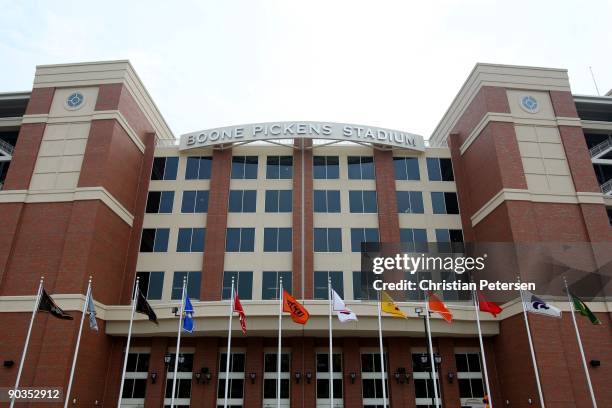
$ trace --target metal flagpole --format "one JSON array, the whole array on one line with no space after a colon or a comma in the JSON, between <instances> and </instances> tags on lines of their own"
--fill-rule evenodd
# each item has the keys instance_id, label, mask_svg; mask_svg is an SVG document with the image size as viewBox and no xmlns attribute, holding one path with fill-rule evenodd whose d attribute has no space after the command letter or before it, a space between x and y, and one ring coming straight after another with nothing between
<instances>
[{"instance_id":1,"label":"metal flagpole","mask_svg":"<svg viewBox=\"0 0 612 408\"><path fill-rule=\"evenodd\" d=\"M486 359L485 353L480 322L479 315L479 300L476 292L474 289L473 293L475 310L477 325L480 347L482 364L484 369L485 381L489 407L493 407L488 375Z\"/></svg>"},{"instance_id":2,"label":"metal flagpole","mask_svg":"<svg viewBox=\"0 0 612 408\"><path fill-rule=\"evenodd\" d=\"M27 352L32 329L35 318L40 302L42 292L43 288L44 277L41 277L33 310L29 327L25 342L23 351L14 389L13 397L11 399L10 408L13 408L15 401L15 394L17 393L20 380Z\"/></svg>"},{"instance_id":3,"label":"metal flagpole","mask_svg":"<svg viewBox=\"0 0 612 408\"><path fill-rule=\"evenodd\" d=\"M527 332L529 343L533 366L535 372L536 382L538 390L541 408L545 408L544 400L541 386L539 376L539 372L536 360L534 348L531 335L530 327L524 300L523 295L523 290L520 291L521 297L521 301L523 309L524 318Z\"/></svg>"},{"instance_id":4,"label":"metal flagpole","mask_svg":"<svg viewBox=\"0 0 612 408\"><path fill-rule=\"evenodd\" d=\"M332 327L332 297L331 278L328 273L328 285L329 307L329 377L330 407L334 408L333 407L334 390L333 385L333 357L332 352L333 348Z\"/></svg>"},{"instance_id":5,"label":"metal flagpole","mask_svg":"<svg viewBox=\"0 0 612 408\"><path fill-rule=\"evenodd\" d=\"M596 398L595 397L594 392L591 381L590 376L586 362L584 351L577 323L575 316L575 312L574 303L571 297L567 283L567 282L564 276L564 281L567 294L571 309L570 309L578 343L582 359L583 366L587 380L592 402L594 408L597 408Z\"/></svg>"},{"instance_id":6,"label":"metal flagpole","mask_svg":"<svg viewBox=\"0 0 612 408\"><path fill-rule=\"evenodd\" d=\"M64 408L68 408L70 393L71 391L78 354L82 332L84 320L87 311L89 299L91 292L91 288L92 278L90 275L84 305L82 311L82 315L79 330L75 349L69 381L65 398Z\"/></svg>"},{"instance_id":7,"label":"metal flagpole","mask_svg":"<svg viewBox=\"0 0 612 408\"><path fill-rule=\"evenodd\" d=\"M427 330L428 341L430 358L430 362L432 370L433 381L435 402L435 406L438 407L440 406L438 393L437 382L437 372L436 372L432 341L430 321L429 318L429 309L428 305L429 301L428 296L426 293L425 304L425 315Z\"/></svg>"},{"instance_id":8,"label":"metal flagpole","mask_svg":"<svg viewBox=\"0 0 612 408\"><path fill-rule=\"evenodd\" d=\"M139 293L139 278L137 277L134 290L134 294L132 300L132 306L129 325L127 341L125 351L125 353L121 381L117 407L121 407L121 402L123 394L123 388L124 384L129 350L134 316L137 302L137 298Z\"/></svg>"},{"instance_id":9,"label":"metal flagpole","mask_svg":"<svg viewBox=\"0 0 612 408\"><path fill-rule=\"evenodd\" d=\"M282 277L279 277L279 307L278 330L278 341L277 364L277 382L276 386L277 396L277 408L280 408L281 404L280 403L281 395L280 397L281 389L281 380L280 376L281 370L281 343L282 321L283 299L283 294Z\"/></svg>"},{"instance_id":10,"label":"metal flagpole","mask_svg":"<svg viewBox=\"0 0 612 408\"><path fill-rule=\"evenodd\" d=\"M387 407L386 385L385 380L385 370L383 349L382 332L381 306L381 293L382 292L378 291L378 320L379 342L380 361L381 367L382 385L383 399L383 408Z\"/></svg>"},{"instance_id":11,"label":"metal flagpole","mask_svg":"<svg viewBox=\"0 0 612 408\"><path fill-rule=\"evenodd\" d=\"M171 408L174 408L175 398L176 386L178 367L178 363L181 337L184 308L186 288L186 277L184 277L183 282L183 288L182 293L181 304L179 310L179 320L177 340L175 356L174 373L172 386L171 403Z\"/></svg>"},{"instance_id":12,"label":"metal flagpole","mask_svg":"<svg viewBox=\"0 0 612 408\"><path fill-rule=\"evenodd\" d=\"M230 312L228 328L228 333L226 365L226 370L224 394L224 408L227 408L228 396L229 375L231 354L231 349L232 327L232 321L234 309L234 304L233 306L234 298L234 277L232 277L231 291L230 302Z\"/></svg>"}]
</instances>

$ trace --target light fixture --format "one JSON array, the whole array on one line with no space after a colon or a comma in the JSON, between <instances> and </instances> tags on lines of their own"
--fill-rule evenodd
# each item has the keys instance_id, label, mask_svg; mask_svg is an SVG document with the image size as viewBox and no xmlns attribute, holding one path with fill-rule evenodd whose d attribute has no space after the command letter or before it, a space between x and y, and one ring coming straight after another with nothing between
<instances>
[{"instance_id":1,"label":"light fixture","mask_svg":"<svg viewBox=\"0 0 612 408\"><path fill-rule=\"evenodd\" d=\"M296 384L299 384L300 382L301 376L301 372L299 371L295 371L294 377L295 377Z\"/></svg>"},{"instance_id":2,"label":"light fixture","mask_svg":"<svg viewBox=\"0 0 612 408\"><path fill-rule=\"evenodd\" d=\"M185 356L183 354L179 354L178 360L179 364L183 364L185 360Z\"/></svg>"},{"instance_id":3,"label":"light fixture","mask_svg":"<svg viewBox=\"0 0 612 408\"><path fill-rule=\"evenodd\" d=\"M307 383L310 384L311 382L312 376L312 372L308 371L308 373L307 371L305 375L306 377Z\"/></svg>"},{"instance_id":4,"label":"light fixture","mask_svg":"<svg viewBox=\"0 0 612 408\"><path fill-rule=\"evenodd\" d=\"M395 372L394 375L395 379L398 384L401 383L402 385L405 381L407 377L406 376L406 368L404 367L398 367Z\"/></svg>"},{"instance_id":5,"label":"light fixture","mask_svg":"<svg viewBox=\"0 0 612 408\"><path fill-rule=\"evenodd\" d=\"M201 375L202 377L203 375L206 384L209 384L210 381L212 376L208 367L202 367L200 371Z\"/></svg>"},{"instance_id":6,"label":"light fixture","mask_svg":"<svg viewBox=\"0 0 612 408\"><path fill-rule=\"evenodd\" d=\"M169 366L172 359L172 355L170 354L165 354L164 357L164 362L165 366Z\"/></svg>"},{"instance_id":7,"label":"light fixture","mask_svg":"<svg viewBox=\"0 0 612 408\"><path fill-rule=\"evenodd\" d=\"M202 375L202 373L200 372L195 372L194 377L195 375L196 381L199 385Z\"/></svg>"},{"instance_id":8,"label":"light fixture","mask_svg":"<svg viewBox=\"0 0 612 408\"><path fill-rule=\"evenodd\" d=\"M421 364L423 365L427 364L428 360L428 356L425 354L421 354L420 357Z\"/></svg>"},{"instance_id":9,"label":"light fixture","mask_svg":"<svg viewBox=\"0 0 612 408\"><path fill-rule=\"evenodd\" d=\"M452 372L450 372L447 374L448 380L449 383L453 383L454 377L454 373Z\"/></svg>"},{"instance_id":10,"label":"light fixture","mask_svg":"<svg viewBox=\"0 0 612 408\"><path fill-rule=\"evenodd\" d=\"M350 378L351 384L354 384L355 382L356 377L356 373L354 372L350 372L349 376Z\"/></svg>"},{"instance_id":11,"label":"light fixture","mask_svg":"<svg viewBox=\"0 0 612 408\"><path fill-rule=\"evenodd\" d=\"M599 367L601 364L600 360L590 360L590 365L593 367Z\"/></svg>"},{"instance_id":12,"label":"light fixture","mask_svg":"<svg viewBox=\"0 0 612 408\"><path fill-rule=\"evenodd\" d=\"M248 375L251 381L251 384L255 384L256 377L256 373L254 372L250 372Z\"/></svg>"},{"instance_id":13,"label":"light fixture","mask_svg":"<svg viewBox=\"0 0 612 408\"><path fill-rule=\"evenodd\" d=\"M437 354L434 355L434 360L435 364L440 365L442 360L441 356Z\"/></svg>"},{"instance_id":14,"label":"light fixture","mask_svg":"<svg viewBox=\"0 0 612 408\"><path fill-rule=\"evenodd\" d=\"M3 365L6 368L10 368L14 365L14 361L12 360L4 360Z\"/></svg>"},{"instance_id":15,"label":"light fixture","mask_svg":"<svg viewBox=\"0 0 612 408\"><path fill-rule=\"evenodd\" d=\"M150 377L153 385L154 383L155 385L157 378L158 374L156 372L152 372L150 375Z\"/></svg>"}]
</instances>

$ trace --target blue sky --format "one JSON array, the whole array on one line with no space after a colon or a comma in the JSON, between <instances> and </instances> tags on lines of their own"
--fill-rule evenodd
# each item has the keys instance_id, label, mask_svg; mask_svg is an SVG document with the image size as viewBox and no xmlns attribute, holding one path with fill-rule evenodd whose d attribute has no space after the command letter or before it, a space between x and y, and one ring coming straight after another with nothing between
<instances>
[{"instance_id":1,"label":"blue sky","mask_svg":"<svg viewBox=\"0 0 612 408\"><path fill-rule=\"evenodd\" d=\"M592 66L602 95L612 87L612 31L610 27L612 1L446 1L426 2L398 1L179 1L21 2L0 0L0 92L31 89L35 65L45 64L129 58L176 136L195 130L243 123L288 120L314 120L357 123L392 128L429 136L476 62L485 62L567 68L574 93L596 94L588 66Z\"/></svg>"}]
</instances>

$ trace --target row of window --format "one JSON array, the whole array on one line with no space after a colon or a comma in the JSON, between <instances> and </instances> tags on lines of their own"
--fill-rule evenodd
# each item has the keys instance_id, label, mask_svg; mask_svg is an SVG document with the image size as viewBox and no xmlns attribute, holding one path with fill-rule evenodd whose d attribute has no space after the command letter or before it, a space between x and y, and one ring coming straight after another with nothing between
<instances>
[{"instance_id":1,"label":"row of window","mask_svg":"<svg viewBox=\"0 0 612 408\"><path fill-rule=\"evenodd\" d=\"M242 407L244 402L244 388L246 376L246 354L242 352L231 353L228 373L226 369L228 356L227 352L220 352L218 361L217 394L217 404L224 404L226 378L228 385L228 398L232 407ZM332 352L332 369L330 374L329 353L318 351L315 355L315 379L317 406L330 400L330 382L333 381L333 393L334 405L343 403L343 356L341 352ZM265 352L263 356L263 404L276 402L277 394L277 382L280 378L280 398L283 406L288 406L290 397L291 375L291 356L287 351L280 354L280 375L278 371L278 354L273 352ZM485 396L480 353L474 352L456 352L454 356L460 400L462 404L470 399L481 399ZM150 353L128 353L122 404L144 402L150 361ZM375 407L383 404L383 384L380 353L362 352L360 356L361 367L362 401L364 407ZM433 384L428 353L411 352L411 360L415 391L416 406L430 406L435 403ZM176 396L181 404L189 404L191 396L192 376L194 365L194 353L184 353L179 356L177 375L178 386ZM170 398L174 376L172 360L167 369L165 393L166 401ZM383 360L385 368L384 385L389 397L389 366L387 353L383 353ZM441 377L436 372L437 380ZM437 381L438 389L441 381ZM175 355L170 356L174 361Z\"/></svg>"},{"instance_id":2,"label":"row of window","mask_svg":"<svg viewBox=\"0 0 612 408\"><path fill-rule=\"evenodd\" d=\"M347 179L366 180L375 178L374 156L347 156ZM266 156L266 179L291 179L293 175L293 156ZM313 179L340 179L339 156L313 156ZM188 156L185 171L185 180L197 180L210 179L212 170L212 156ZM232 156L231 179L257 179L258 165L258 156ZM454 181L451 159L445 158L426 158L428 177L429 181ZM177 176L178 164L178 157L155 157L151 176L151 180L175 180ZM418 158L414 157L394 157L395 180L420 180L420 174Z\"/></svg>"},{"instance_id":3,"label":"row of window","mask_svg":"<svg viewBox=\"0 0 612 408\"><path fill-rule=\"evenodd\" d=\"M378 213L376 190L349 190L349 212L354 213ZM255 213L256 209L257 190L229 190L228 213ZM313 209L315 213L339 213L341 209L340 190L313 190ZM270 213L292 212L293 195L291 190L265 190L265 212ZM424 214L423 195L421 191L396 191L398 213L403 214ZM206 213L208 209L209 192L205 190L189 190L183 192L181 207L181 213ZM149 191L146 209L146 213L172 213L174 196L174 191ZM431 192L433 214L460 214L456 192Z\"/></svg>"},{"instance_id":4,"label":"row of window","mask_svg":"<svg viewBox=\"0 0 612 408\"><path fill-rule=\"evenodd\" d=\"M225 252L255 252L255 228L226 228ZM263 252L291 252L293 232L291 227L269 227L264 229ZM342 228L313 228L313 242L314 252L343 252ZM206 228L179 228L177 240L176 252L203 252L205 248ZM140 252L168 252L168 247L170 228L143 228L141 237ZM420 252L428 252L426 230L419 229L401 228L400 233L400 242L408 245L408 248ZM363 243L379 243L379 237L378 228L350 228L351 252L361 252ZM439 252L450 252L453 248L447 247L446 243L463 243L463 238L461 230L449 229L435 229L436 239Z\"/></svg>"}]
</instances>

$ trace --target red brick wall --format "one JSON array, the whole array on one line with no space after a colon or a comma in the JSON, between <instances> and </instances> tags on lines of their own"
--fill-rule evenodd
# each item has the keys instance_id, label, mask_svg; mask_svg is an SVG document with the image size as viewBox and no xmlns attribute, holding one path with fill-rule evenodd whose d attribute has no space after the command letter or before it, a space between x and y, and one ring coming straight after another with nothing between
<instances>
[{"instance_id":1,"label":"red brick wall","mask_svg":"<svg viewBox=\"0 0 612 408\"><path fill-rule=\"evenodd\" d=\"M312 145L312 140L295 140L295 144L299 149L302 141L304 150L296 149L293 156L293 208L292 219L293 247L292 261L293 293L301 297L308 299L312 298L313 294L313 200L313 180L312 176L313 162ZM302 271L302 210L304 214L304 271ZM302 157L304 161L304 208L302 208ZM304 288L302 288L302 275L304 279Z\"/></svg>"},{"instance_id":2,"label":"red brick wall","mask_svg":"<svg viewBox=\"0 0 612 408\"><path fill-rule=\"evenodd\" d=\"M147 384L145 398L145 408L153 408L162 406L164 401L166 384L166 369L164 357L168 350L169 339L164 337L151 339L151 346ZM156 373L157 375L156 383L153 385L151 378L151 373Z\"/></svg>"},{"instance_id":3,"label":"red brick wall","mask_svg":"<svg viewBox=\"0 0 612 408\"><path fill-rule=\"evenodd\" d=\"M376 186L378 213L379 229L380 241L384 243L392 243L399 242L400 238L399 220L397 208L394 167L393 162L393 153L389 150L384 151L378 149L374 149L374 160L376 179Z\"/></svg>"},{"instance_id":4,"label":"red brick wall","mask_svg":"<svg viewBox=\"0 0 612 408\"><path fill-rule=\"evenodd\" d=\"M387 338L388 350L388 382L390 394L390 403L393 408L415 408L415 403L414 382L412 376L412 366L411 347L412 339L408 338ZM407 380L404 378L398 383L394 377L394 374L400 367L405 368L407 373L412 377Z\"/></svg>"},{"instance_id":5,"label":"red brick wall","mask_svg":"<svg viewBox=\"0 0 612 408\"><path fill-rule=\"evenodd\" d=\"M192 383L192 390L191 401L202 403L202 406L215 406L217 395L217 389L219 358L218 350L221 345L220 339L214 338L199 338L194 340L196 341L196 350L194 358L194 363L193 367L194 373L199 371L204 367L209 368L211 375L210 383L206 384L203 377L199 385L194 376Z\"/></svg>"},{"instance_id":6,"label":"red brick wall","mask_svg":"<svg viewBox=\"0 0 612 408\"><path fill-rule=\"evenodd\" d=\"M55 88L51 87L45 87L41 88L34 88L31 93L30 100L28 101L28 105L26 109L25 115L44 114L48 114L50 110L55 90Z\"/></svg>"},{"instance_id":7,"label":"red brick wall","mask_svg":"<svg viewBox=\"0 0 612 408\"><path fill-rule=\"evenodd\" d=\"M202 272L201 300L221 300L222 279L224 270L225 242L231 169L232 149L225 150L214 150L213 155L211 177L209 193L209 203L207 216L205 245Z\"/></svg>"},{"instance_id":8,"label":"red brick wall","mask_svg":"<svg viewBox=\"0 0 612 408\"><path fill-rule=\"evenodd\" d=\"M263 396L263 358L264 354L263 349L264 346L262 338L247 338L245 375L247 378L245 381L244 398L244 408L258 408L262 406ZM248 377L251 372L256 374L255 382L252 384L250 379Z\"/></svg>"},{"instance_id":9,"label":"red brick wall","mask_svg":"<svg viewBox=\"0 0 612 408\"><path fill-rule=\"evenodd\" d=\"M316 402L316 385L315 348L315 343L313 338L295 338L290 340L291 348L291 364L290 369L291 377L290 381L291 383L290 388L291 406L295 408L302 407L308 407L315 406ZM295 374L298 371L303 375L298 385L295 380ZM309 385L306 379L306 372L312 373L312 379Z\"/></svg>"},{"instance_id":10,"label":"red brick wall","mask_svg":"<svg viewBox=\"0 0 612 408\"><path fill-rule=\"evenodd\" d=\"M343 393L344 399L344 405L347 407L358 407L362 406L362 390L361 367L360 346L359 341L355 341L355 339L344 338L342 344L344 371L344 377L343 381L344 387ZM352 385L349 374L353 371L357 376L354 383Z\"/></svg>"},{"instance_id":11,"label":"red brick wall","mask_svg":"<svg viewBox=\"0 0 612 408\"><path fill-rule=\"evenodd\" d=\"M29 188L31 178L46 125L45 123L34 123L30 124L23 124L20 128L19 134L10 165L7 174L3 190L24 190Z\"/></svg>"}]
</instances>

